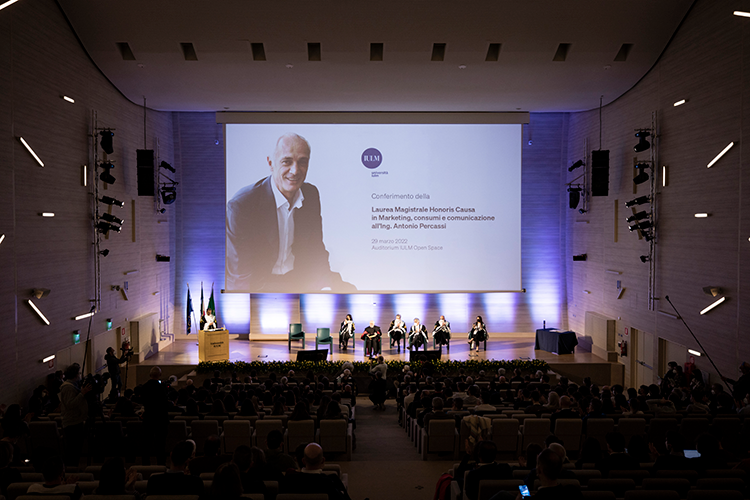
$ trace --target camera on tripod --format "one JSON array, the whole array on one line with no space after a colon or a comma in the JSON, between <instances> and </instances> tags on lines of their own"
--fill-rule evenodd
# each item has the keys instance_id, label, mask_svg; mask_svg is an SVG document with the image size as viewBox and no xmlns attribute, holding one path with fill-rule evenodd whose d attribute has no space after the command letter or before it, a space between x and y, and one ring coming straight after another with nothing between
<instances>
[{"instance_id":1,"label":"camera on tripod","mask_svg":"<svg viewBox=\"0 0 750 500\"><path fill-rule=\"evenodd\" d=\"M122 343L121 348L122 353L123 351L123 355L130 357L134 354L134 350L131 347L129 339L125 339Z\"/></svg>"}]
</instances>

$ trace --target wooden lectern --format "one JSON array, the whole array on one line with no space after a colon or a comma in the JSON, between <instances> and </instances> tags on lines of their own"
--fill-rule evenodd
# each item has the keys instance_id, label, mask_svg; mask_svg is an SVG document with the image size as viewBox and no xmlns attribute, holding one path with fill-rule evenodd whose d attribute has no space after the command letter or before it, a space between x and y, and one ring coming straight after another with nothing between
<instances>
[{"instance_id":1,"label":"wooden lectern","mask_svg":"<svg viewBox=\"0 0 750 500\"><path fill-rule=\"evenodd\" d=\"M200 330L198 339L199 347L199 361L220 361L229 360L229 343L228 332L225 328L220 330L210 331Z\"/></svg>"}]
</instances>

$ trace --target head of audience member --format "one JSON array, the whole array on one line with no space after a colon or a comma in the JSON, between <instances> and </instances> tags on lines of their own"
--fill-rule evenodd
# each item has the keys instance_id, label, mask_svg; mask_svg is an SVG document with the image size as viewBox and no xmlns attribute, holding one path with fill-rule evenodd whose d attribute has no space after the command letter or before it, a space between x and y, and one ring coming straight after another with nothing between
<instances>
[{"instance_id":1,"label":"head of audience member","mask_svg":"<svg viewBox=\"0 0 750 500\"><path fill-rule=\"evenodd\" d=\"M666 432L665 443L667 449L670 454L683 455L685 444L684 438L680 432L676 430L670 430Z\"/></svg>"},{"instance_id":2,"label":"head of audience member","mask_svg":"<svg viewBox=\"0 0 750 500\"><path fill-rule=\"evenodd\" d=\"M240 472L243 473L247 472L250 468L252 464L252 455L250 447L245 445L238 445L235 450L232 459L232 463L236 464Z\"/></svg>"},{"instance_id":3,"label":"head of audience member","mask_svg":"<svg viewBox=\"0 0 750 500\"><path fill-rule=\"evenodd\" d=\"M625 445L626 445L624 436L618 432L610 432L606 434L605 439L607 443L608 449L610 453L625 453Z\"/></svg>"},{"instance_id":4,"label":"head of audience member","mask_svg":"<svg viewBox=\"0 0 750 500\"><path fill-rule=\"evenodd\" d=\"M476 445L475 450L476 455L478 463L483 464L489 464L494 462L497 456L497 445L492 441L486 441L481 441Z\"/></svg>"},{"instance_id":5,"label":"head of audience member","mask_svg":"<svg viewBox=\"0 0 750 500\"><path fill-rule=\"evenodd\" d=\"M602 413L602 401L596 398L592 398L590 402L588 409L588 412L593 415L598 415Z\"/></svg>"},{"instance_id":6,"label":"head of audience member","mask_svg":"<svg viewBox=\"0 0 750 500\"><path fill-rule=\"evenodd\" d=\"M564 444L562 440L554 434L549 434L545 439L544 443L547 448L551 445L555 443L561 444L562 445Z\"/></svg>"},{"instance_id":7,"label":"head of audience member","mask_svg":"<svg viewBox=\"0 0 750 500\"><path fill-rule=\"evenodd\" d=\"M601 446L599 440L593 437L588 437L583 443L579 456L579 463L589 463L593 464L597 462L601 459L602 453Z\"/></svg>"},{"instance_id":8,"label":"head of audience member","mask_svg":"<svg viewBox=\"0 0 750 500\"><path fill-rule=\"evenodd\" d=\"M444 403L441 397L434 397L431 403L433 413L434 412L442 412L444 408Z\"/></svg>"},{"instance_id":9,"label":"head of audience member","mask_svg":"<svg viewBox=\"0 0 750 500\"><path fill-rule=\"evenodd\" d=\"M266 437L267 445L267 449L272 451L276 451L280 449L281 445L283 442L283 436L280 430L273 430L267 434L267 439Z\"/></svg>"},{"instance_id":10,"label":"head of audience member","mask_svg":"<svg viewBox=\"0 0 750 500\"><path fill-rule=\"evenodd\" d=\"M527 446L525 454L525 461L526 463L525 468L529 469L533 469L537 467L537 458L543 449L538 443L532 443Z\"/></svg>"},{"instance_id":11,"label":"head of audience member","mask_svg":"<svg viewBox=\"0 0 750 500\"><path fill-rule=\"evenodd\" d=\"M190 461L194 456L196 447L194 441L190 440L186 440L179 443L174 447L170 455L171 461L170 470L177 472L185 472Z\"/></svg>"},{"instance_id":12,"label":"head of audience member","mask_svg":"<svg viewBox=\"0 0 750 500\"><path fill-rule=\"evenodd\" d=\"M160 379L162 375L162 371L160 367L156 366L155 366L153 367L152 367L149 373L149 376L151 380L158 380Z\"/></svg>"},{"instance_id":13,"label":"head of audience member","mask_svg":"<svg viewBox=\"0 0 750 500\"><path fill-rule=\"evenodd\" d=\"M239 469L236 464L229 462L220 465L215 472L211 488L213 498L217 500L241 498L243 492L242 483Z\"/></svg>"},{"instance_id":14,"label":"head of audience member","mask_svg":"<svg viewBox=\"0 0 750 500\"><path fill-rule=\"evenodd\" d=\"M463 399L459 397L456 397L452 399L452 410L455 411L462 411L463 409Z\"/></svg>"},{"instance_id":15,"label":"head of audience member","mask_svg":"<svg viewBox=\"0 0 750 500\"><path fill-rule=\"evenodd\" d=\"M65 381L69 381L73 382L78 380L80 376L80 371L81 371L79 363L74 363L68 366L64 372Z\"/></svg>"},{"instance_id":16,"label":"head of audience member","mask_svg":"<svg viewBox=\"0 0 750 500\"><path fill-rule=\"evenodd\" d=\"M563 460L557 453L547 448L540 453L537 459L537 471L540 481L543 486L549 486L554 485L559 477L562 470Z\"/></svg>"},{"instance_id":17,"label":"head of audience member","mask_svg":"<svg viewBox=\"0 0 750 500\"><path fill-rule=\"evenodd\" d=\"M559 408L560 406L560 397L558 393L553 391L551 392L550 392L547 406L550 408Z\"/></svg>"},{"instance_id":18,"label":"head of audience member","mask_svg":"<svg viewBox=\"0 0 750 500\"><path fill-rule=\"evenodd\" d=\"M63 484L65 477L65 466L62 458L53 455L46 458L43 463L42 468L42 473L46 485L58 485Z\"/></svg>"},{"instance_id":19,"label":"head of audience member","mask_svg":"<svg viewBox=\"0 0 750 500\"><path fill-rule=\"evenodd\" d=\"M570 397L566 396L563 396L559 398L559 404L561 409L569 409L571 406L571 402Z\"/></svg>"},{"instance_id":20,"label":"head of audience member","mask_svg":"<svg viewBox=\"0 0 750 500\"><path fill-rule=\"evenodd\" d=\"M260 448L255 446L250 449L251 461L250 469L261 469L265 467L266 463L266 459L265 452Z\"/></svg>"},{"instance_id":21,"label":"head of audience member","mask_svg":"<svg viewBox=\"0 0 750 500\"><path fill-rule=\"evenodd\" d=\"M563 463L567 460L566 451L562 443L558 442L553 442L548 445L548 449L555 453L559 456Z\"/></svg>"},{"instance_id":22,"label":"head of audience member","mask_svg":"<svg viewBox=\"0 0 750 500\"><path fill-rule=\"evenodd\" d=\"M211 458L216 457L220 455L221 444L221 440L219 436L215 434L212 434L207 437L204 443L203 454L206 457Z\"/></svg>"},{"instance_id":23,"label":"head of audience member","mask_svg":"<svg viewBox=\"0 0 750 500\"><path fill-rule=\"evenodd\" d=\"M315 443L309 443L304 449L302 461L305 469L309 471L323 469L325 462L325 458L323 452L323 450L319 444Z\"/></svg>"},{"instance_id":24,"label":"head of audience member","mask_svg":"<svg viewBox=\"0 0 750 500\"><path fill-rule=\"evenodd\" d=\"M101 468L99 475L99 483L96 489L96 494L101 495L116 495L125 494L126 472L124 460L119 457L109 457L104 463Z\"/></svg>"},{"instance_id":25,"label":"head of audience member","mask_svg":"<svg viewBox=\"0 0 750 500\"><path fill-rule=\"evenodd\" d=\"M539 391L538 390L534 390L530 392L530 397L534 405L535 404L539 404L540 402L541 395Z\"/></svg>"}]
</instances>

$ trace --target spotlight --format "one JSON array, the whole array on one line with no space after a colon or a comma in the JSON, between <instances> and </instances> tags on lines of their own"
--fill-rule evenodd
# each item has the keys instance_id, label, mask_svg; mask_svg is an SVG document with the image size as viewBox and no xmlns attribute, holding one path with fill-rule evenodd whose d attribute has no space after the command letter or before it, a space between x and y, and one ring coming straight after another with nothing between
<instances>
[{"instance_id":1,"label":"spotlight","mask_svg":"<svg viewBox=\"0 0 750 500\"><path fill-rule=\"evenodd\" d=\"M569 209L576 209L580 202L581 192L581 188L576 187L576 188L570 187L568 188L569 198Z\"/></svg>"},{"instance_id":2,"label":"spotlight","mask_svg":"<svg viewBox=\"0 0 750 500\"><path fill-rule=\"evenodd\" d=\"M32 296L38 298L36 299L41 299L46 297L52 292L48 289L40 288L36 289L32 289Z\"/></svg>"},{"instance_id":3,"label":"spotlight","mask_svg":"<svg viewBox=\"0 0 750 500\"><path fill-rule=\"evenodd\" d=\"M176 170L169 164L165 161L163 161L160 163L160 167L163 168L164 168L172 172L172 173L176 173Z\"/></svg>"},{"instance_id":4,"label":"spotlight","mask_svg":"<svg viewBox=\"0 0 750 500\"><path fill-rule=\"evenodd\" d=\"M101 219L110 223L121 225L125 224L124 223L124 220L112 215L107 213L104 213L100 215Z\"/></svg>"},{"instance_id":5,"label":"spotlight","mask_svg":"<svg viewBox=\"0 0 750 500\"><path fill-rule=\"evenodd\" d=\"M162 202L166 205L169 205L175 202L176 198L176 189L175 185L166 185L161 187L160 193L162 198Z\"/></svg>"},{"instance_id":6,"label":"spotlight","mask_svg":"<svg viewBox=\"0 0 750 500\"><path fill-rule=\"evenodd\" d=\"M106 257L109 253L110 251L107 249L105 249L101 251L98 253L104 257Z\"/></svg>"},{"instance_id":7,"label":"spotlight","mask_svg":"<svg viewBox=\"0 0 750 500\"><path fill-rule=\"evenodd\" d=\"M629 229L631 232L637 230L644 231L642 230L650 229L653 227L651 222L649 221L641 221L643 222L639 222L632 226L629 226Z\"/></svg>"},{"instance_id":8,"label":"spotlight","mask_svg":"<svg viewBox=\"0 0 750 500\"><path fill-rule=\"evenodd\" d=\"M103 197L99 200L103 203L114 206L119 206L117 207L123 208L124 206L124 202L118 200L107 196L101 196Z\"/></svg>"},{"instance_id":9,"label":"spotlight","mask_svg":"<svg viewBox=\"0 0 750 500\"><path fill-rule=\"evenodd\" d=\"M583 160L578 160L570 167L569 167L568 171L571 172L576 169L582 167L584 164Z\"/></svg>"},{"instance_id":10,"label":"spotlight","mask_svg":"<svg viewBox=\"0 0 750 500\"><path fill-rule=\"evenodd\" d=\"M705 294L711 295L714 297L718 296L721 292L721 288L714 286L706 286L708 287L703 287L703 290Z\"/></svg>"},{"instance_id":11,"label":"spotlight","mask_svg":"<svg viewBox=\"0 0 750 500\"><path fill-rule=\"evenodd\" d=\"M121 227L112 224L104 221L99 221L96 225L97 230L101 233L108 233L110 230L118 233L121 231Z\"/></svg>"},{"instance_id":12,"label":"spotlight","mask_svg":"<svg viewBox=\"0 0 750 500\"><path fill-rule=\"evenodd\" d=\"M647 243L653 240L653 234L647 231L642 231L642 234Z\"/></svg>"},{"instance_id":13,"label":"spotlight","mask_svg":"<svg viewBox=\"0 0 750 500\"><path fill-rule=\"evenodd\" d=\"M631 216L626 219L626 222L630 223L632 222L636 222L641 220L646 219L651 215L645 211L641 211Z\"/></svg>"},{"instance_id":14,"label":"spotlight","mask_svg":"<svg viewBox=\"0 0 750 500\"><path fill-rule=\"evenodd\" d=\"M111 170L115 166L110 162L104 162L99 165L104 171L99 176L102 181L108 184L115 184L116 178L111 174Z\"/></svg>"},{"instance_id":15,"label":"spotlight","mask_svg":"<svg viewBox=\"0 0 750 500\"><path fill-rule=\"evenodd\" d=\"M645 255L641 255L640 258L641 262L644 263L648 262L652 259L649 256Z\"/></svg>"},{"instance_id":16,"label":"spotlight","mask_svg":"<svg viewBox=\"0 0 750 500\"><path fill-rule=\"evenodd\" d=\"M109 154L113 154L113 137L114 135L112 131L107 129L100 131L101 139L100 145L105 153Z\"/></svg>"},{"instance_id":17,"label":"spotlight","mask_svg":"<svg viewBox=\"0 0 750 500\"><path fill-rule=\"evenodd\" d=\"M638 130L634 136L639 139L639 143L635 145L634 150L636 152L641 152L645 151L649 149L651 144L645 139L651 135L648 130Z\"/></svg>"},{"instance_id":18,"label":"spotlight","mask_svg":"<svg viewBox=\"0 0 750 500\"><path fill-rule=\"evenodd\" d=\"M626 208L631 208L631 207L647 203L650 203L650 196L646 195L637 198L625 203Z\"/></svg>"},{"instance_id":19,"label":"spotlight","mask_svg":"<svg viewBox=\"0 0 750 500\"><path fill-rule=\"evenodd\" d=\"M639 163L634 166L638 171L638 173L633 180L634 184L638 185L644 183L649 179L649 174L644 171L651 166L647 163Z\"/></svg>"}]
</instances>

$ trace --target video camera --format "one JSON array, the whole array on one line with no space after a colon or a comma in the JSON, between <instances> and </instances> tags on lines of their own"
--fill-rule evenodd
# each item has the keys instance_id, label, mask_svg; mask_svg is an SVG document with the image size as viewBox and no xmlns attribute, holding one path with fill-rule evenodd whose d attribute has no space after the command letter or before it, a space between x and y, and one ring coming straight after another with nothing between
<instances>
[{"instance_id":1,"label":"video camera","mask_svg":"<svg viewBox=\"0 0 750 500\"><path fill-rule=\"evenodd\" d=\"M121 352L122 350L123 354L129 357L133 355L134 351L131 347L129 339L125 339L122 343L121 348Z\"/></svg>"}]
</instances>

